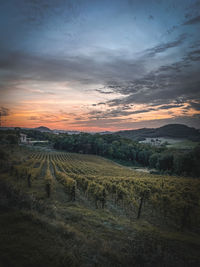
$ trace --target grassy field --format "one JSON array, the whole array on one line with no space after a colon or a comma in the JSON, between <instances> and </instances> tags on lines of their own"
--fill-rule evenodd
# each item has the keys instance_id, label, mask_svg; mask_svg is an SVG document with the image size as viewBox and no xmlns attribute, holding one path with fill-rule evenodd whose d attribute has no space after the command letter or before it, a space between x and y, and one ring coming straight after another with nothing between
<instances>
[{"instance_id":1,"label":"grassy field","mask_svg":"<svg viewBox=\"0 0 200 267\"><path fill-rule=\"evenodd\" d=\"M196 142L188 140L184 140L184 141L177 142L172 144L167 145L168 148L184 149L192 149L196 147L198 144L199 146L199 142Z\"/></svg>"},{"instance_id":2,"label":"grassy field","mask_svg":"<svg viewBox=\"0 0 200 267\"><path fill-rule=\"evenodd\" d=\"M33 150L23 147L10 147L1 148L7 152L7 158L1 161L1 171L0 188L1 192L0 205L1 212L0 219L0 266L117 266L199 266L200 262L199 254L200 244L200 212L199 203L200 181L196 179L179 177L155 175L139 172L112 162L101 157L62 152Z\"/></svg>"},{"instance_id":3,"label":"grassy field","mask_svg":"<svg viewBox=\"0 0 200 267\"><path fill-rule=\"evenodd\" d=\"M159 137L157 138L145 138L145 140L140 142L141 143L149 144L153 146L159 146L163 144L168 144L166 145L168 148L185 149L192 149L199 145L199 142L197 142L185 139L179 138L171 138L163 137Z\"/></svg>"}]
</instances>

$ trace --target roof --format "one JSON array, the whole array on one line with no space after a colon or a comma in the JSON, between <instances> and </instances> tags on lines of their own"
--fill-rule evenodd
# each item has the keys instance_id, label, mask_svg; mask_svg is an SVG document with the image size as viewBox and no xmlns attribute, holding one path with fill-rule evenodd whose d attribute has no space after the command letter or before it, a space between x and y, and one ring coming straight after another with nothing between
<instances>
[{"instance_id":1,"label":"roof","mask_svg":"<svg viewBox=\"0 0 200 267\"><path fill-rule=\"evenodd\" d=\"M20 133L20 136L28 136L26 134Z\"/></svg>"}]
</instances>

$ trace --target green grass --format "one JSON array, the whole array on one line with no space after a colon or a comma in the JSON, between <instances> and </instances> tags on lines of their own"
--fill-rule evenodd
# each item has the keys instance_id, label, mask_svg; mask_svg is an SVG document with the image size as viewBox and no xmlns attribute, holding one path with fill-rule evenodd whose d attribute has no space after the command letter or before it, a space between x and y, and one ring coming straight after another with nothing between
<instances>
[{"instance_id":1,"label":"green grass","mask_svg":"<svg viewBox=\"0 0 200 267\"><path fill-rule=\"evenodd\" d=\"M184 140L184 141L179 142L167 145L168 148L183 149L192 149L199 145L200 143L198 142L196 142L188 140Z\"/></svg>"}]
</instances>

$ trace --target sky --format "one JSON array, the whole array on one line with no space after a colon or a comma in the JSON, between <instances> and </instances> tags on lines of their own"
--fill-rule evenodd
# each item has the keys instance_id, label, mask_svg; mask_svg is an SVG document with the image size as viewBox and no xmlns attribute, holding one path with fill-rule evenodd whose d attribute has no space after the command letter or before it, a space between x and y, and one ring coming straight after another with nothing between
<instances>
[{"instance_id":1,"label":"sky","mask_svg":"<svg viewBox=\"0 0 200 267\"><path fill-rule=\"evenodd\" d=\"M153 128L172 123L181 123L193 127L200 128L200 0L61 0L8 0L0 2L0 108L3 126L36 127L43 125L53 129L59 129L85 131L114 131L126 129Z\"/></svg>"}]
</instances>

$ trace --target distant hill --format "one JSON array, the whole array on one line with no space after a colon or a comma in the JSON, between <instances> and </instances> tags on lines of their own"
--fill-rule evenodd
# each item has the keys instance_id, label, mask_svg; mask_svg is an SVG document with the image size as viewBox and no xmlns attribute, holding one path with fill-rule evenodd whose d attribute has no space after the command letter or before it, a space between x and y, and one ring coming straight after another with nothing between
<instances>
[{"instance_id":1,"label":"distant hill","mask_svg":"<svg viewBox=\"0 0 200 267\"><path fill-rule=\"evenodd\" d=\"M35 130L42 132L53 132L47 127L41 126L34 129Z\"/></svg>"},{"instance_id":2,"label":"distant hill","mask_svg":"<svg viewBox=\"0 0 200 267\"><path fill-rule=\"evenodd\" d=\"M63 130L55 129L51 131L55 134L65 134L66 133L70 135L74 134L78 134L81 132L79 131L67 130Z\"/></svg>"},{"instance_id":3,"label":"distant hill","mask_svg":"<svg viewBox=\"0 0 200 267\"><path fill-rule=\"evenodd\" d=\"M173 138L180 138L198 141L200 140L200 131L194 128L181 124L170 124L157 128L144 128L136 130L126 130L117 132L115 133L119 135L122 137L129 138L133 140L137 140L138 141L143 140L146 138L164 137Z\"/></svg>"}]
</instances>

